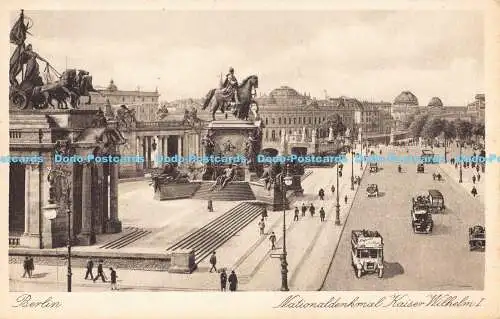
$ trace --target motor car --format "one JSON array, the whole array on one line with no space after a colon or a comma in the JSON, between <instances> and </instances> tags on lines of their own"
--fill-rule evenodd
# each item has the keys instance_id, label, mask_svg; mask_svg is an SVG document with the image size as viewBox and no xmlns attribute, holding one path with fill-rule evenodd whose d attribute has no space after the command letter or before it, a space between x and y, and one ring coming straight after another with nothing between
<instances>
[{"instance_id":1,"label":"motor car","mask_svg":"<svg viewBox=\"0 0 500 319\"><path fill-rule=\"evenodd\" d=\"M485 239L486 241L485 232L485 227L484 227L480 225L476 225L474 226L469 228L469 247L470 251L477 250L484 250L485 248Z\"/></svg>"},{"instance_id":2,"label":"motor car","mask_svg":"<svg viewBox=\"0 0 500 319\"><path fill-rule=\"evenodd\" d=\"M417 164L417 173L424 173L424 164L420 163L421 164Z\"/></svg>"},{"instance_id":3,"label":"motor car","mask_svg":"<svg viewBox=\"0 0 500 319\"><path fill-rule=\"evenodd\" d=\"M412 228L415 233L423 233L428 234L432 232L433 228L433 224L432 215L429 210L427 205L428 201L424 198L425 203L420 204L418 203L413 203L411 211L411 218Z\"/></svg>"},{"instance_id":4,"label":"motor car","mask_svg":"<svg viewBox=\"0 0 500 319\"><path fill-rule=\"evenodd\" d=\"M429 206L432 213L439 213L443 212L446 208L443 195L442 194L439 190L434 189L430 189L429 191L428 189L428 194Z\"/></svg>"},{"instance_id":5,"label":"motor car","mask_svg":"<svg viewBox=\"0 0 500 319\"><path fill-rule=\"evenodd\" d=\"M378 172L378 165L375 161L374 163L369 163L369 169L370 173L374 173Z\"/></svg>"},{"instance_id":6,"label":"motor car","mask_svg":"<svg viewBox=\"0 0 500 319\"><path fill-rule=\"evenodd\" d=\"M352 230L351 235L351 261L355 274L356 278L361 278L362 274L373 273L377 273L379 278L383 278L384 268L384 260L383 249L384 245L382 237L378 231L362 230Z\"/></svg>"},{"instance_id":7,"label":"motor car","mask_svg":"<svg viewBox=\"0 0 500 319\"><path fill-rule=\"evenodd\" d=\"M378 197L379 195L378 185L376 184L369 184L366 190L368 198L369 197Z\"/></svg>"}]
</instances>

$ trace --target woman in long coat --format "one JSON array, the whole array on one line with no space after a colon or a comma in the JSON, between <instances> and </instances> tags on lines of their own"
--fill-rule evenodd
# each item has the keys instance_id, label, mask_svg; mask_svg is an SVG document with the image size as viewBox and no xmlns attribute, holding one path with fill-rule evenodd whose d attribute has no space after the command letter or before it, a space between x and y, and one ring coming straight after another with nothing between
<instances>
[{"instance_id":1,"label":"woman in long coat","mask_svg":"<svg viewBox=\"0 0 500 319\"><path fill-rule=\"evenodd\" d=\"M237 277L234 271L235 270L232 270L230 275L228 279L229 283L229 290L232 291L236 291L237 287L237 283L238 283Z\"/></svg>"}]
</instances>

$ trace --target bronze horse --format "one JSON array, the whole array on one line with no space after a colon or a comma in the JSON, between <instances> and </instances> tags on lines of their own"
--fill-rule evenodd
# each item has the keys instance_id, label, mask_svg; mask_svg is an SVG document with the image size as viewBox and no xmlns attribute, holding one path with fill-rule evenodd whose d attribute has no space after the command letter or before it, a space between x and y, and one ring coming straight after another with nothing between
<instances>
[{"instance_id":1,"label":"bronze horse","mask_svg":"<svg viewBox=\"0 0 500 319\"><path fill-rule=\"evenodd\" d=\"M256 103L253 99L253 92L254 88L258 88L258 77L255 75L251 75L242 81L240 85L238 86L237 91L240 102L241 103L237 104L233 113L238 119L247 120L249 113L251 104ZM218 109L220 109L222 113L225 113L224 105L230 102L231 97L224 96L222 89L213 89L208 92L204 104L202 108L204 111L209 105L212 115L212 119L215 120L215 114Z\"/></svg>"}]
</instances>

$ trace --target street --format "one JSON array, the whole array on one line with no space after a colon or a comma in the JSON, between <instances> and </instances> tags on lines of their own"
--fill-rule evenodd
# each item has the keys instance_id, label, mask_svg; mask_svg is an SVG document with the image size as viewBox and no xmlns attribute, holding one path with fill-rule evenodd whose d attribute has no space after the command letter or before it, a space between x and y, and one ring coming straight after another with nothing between
<instances>
[{"instance_id":1,"label":"street","mask_svg":"<svg viewBox=\"0 0 500 319\"><path fill-rule=\"evenodd\" d=\"M402 164L403 172L398 174L397 163L381 163L382 170L377 173L367 173L362 181L361 189L355 200L326 281L323 290L349 291L354 290L478 290L483 289L485 260L483 252L470 252L468 244L468 227L478 224L484 225L484 210L480 203L466 194L466 190L461 187L456 180L450 180L446 174L444 182L433 181L432 174L438 169L438 165L426 165L424 174L416 174L416 164ZM384 237L384 276L381 280L375 275L368 274L356 279L351 263L351 231L357 229L377 230ZM415 234L411 228L410 211L410 203L412 197L429 189L436 189L442 192L446 207L444 214L433 214L434 228L432 234ZM382 196L376 198L368 198L364 190L371 183L377 183ZM410 154L420 155L420 148L410 148Z\"/></svg>"}]
</instances>

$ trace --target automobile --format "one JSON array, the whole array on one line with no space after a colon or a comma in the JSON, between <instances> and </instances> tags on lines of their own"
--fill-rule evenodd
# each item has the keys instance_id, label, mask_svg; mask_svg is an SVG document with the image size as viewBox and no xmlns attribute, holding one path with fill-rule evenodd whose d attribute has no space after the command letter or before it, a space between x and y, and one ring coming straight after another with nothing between
<instances>
[{"instance_id":1,"label":"automobile","mask_svg":"<svg viewBox=\"0 0 500 319\"><path fill-rule=\"evenodd\" d=\"M376 173L378 170L378 165L375 161L374 163L369 163L369 169L370 173Z\"/></svg>"},{"instance_id":2,"label":"automobile","mask_svg":"<svg viewBox=\"0 0 500 319\"><path fill-rule=\"evenodd\" d=\"M377 273L379 278L383 277L384 268L383 243L383 239L378 231L362 230L352 230L351 235L351 262L355 272L356 278L360 278L363 274L370 273Z\"/></svg>"},{"instance_id":3,"label":"automobile","mask_svg":"<svg viewBox=\"0 0 500 319\"><path fill-rule=\"evenodd\" d=\"M424 163L428 163L429 164L433 163L437 163L434 152L432 150L424 149L423 151L422 149L421 159Z\"/></svg>"},{"instance_id":4,"label":"automobile","mask_svg":"<svg viewBox=\"0 0 500 319\"><path fill-rule=\"evenodd\" d=\"M475 225L475 226L469 228L469 247L470 251L477 250L484 250L485 248L485 227L479 225Z\"/></svg>"},{"instance_id":5,"label":"automobile","mask_svg":"<svg viewBox=\"0 0 500 319\"><path fill-rule=\"evenodd\" d=\"M428 192L429 206L432 213L442 212L446 209L444 201L444 198L442 194L439 190L433 189L429 189Z\"/></svg>"},{"instance_id":6,"label":"automobile","mask_svg":"<svg viewBox=\"0 0 500 319\"><path fill-rule=\"evenodd\" d=\"M417 173L424 173L424 164L421 163L417 165Z\"/></svg>"},{"instance_id":7,"label":"automobile","mask_svg":"<svg viewBox=\"0 0 500 319\"><path fill-rule=\"evenodd\" d=\"M368 197L378 197L379 195L378 185L376 184L369 184L366 190Z\"/></svg>"},{"instance_id":8,"label":"automobile","mask_svg":"<svg viewBox=\"0 0 500 319\"><path fill-rule=\"evenodd\" d=\"M432 214L430 213L429 206L429 202L427 198L423 197L418 197L417 200L413 199L411 211L411 220L412 226L414 233L424 233L428 234L432 232L433 226Z\"/></svg>"}]
</instances>

